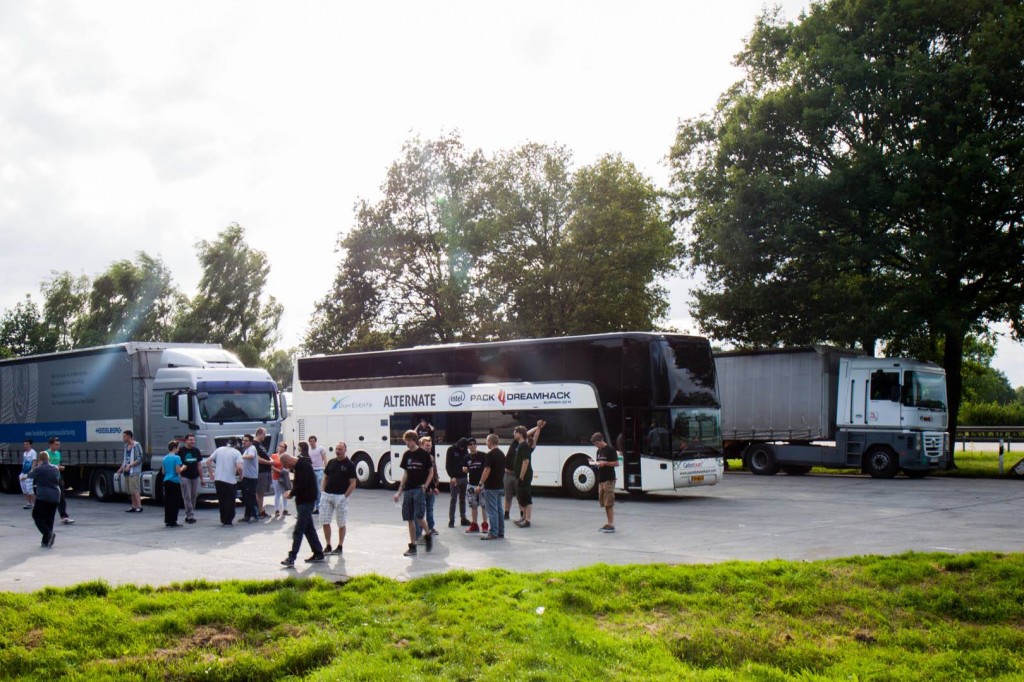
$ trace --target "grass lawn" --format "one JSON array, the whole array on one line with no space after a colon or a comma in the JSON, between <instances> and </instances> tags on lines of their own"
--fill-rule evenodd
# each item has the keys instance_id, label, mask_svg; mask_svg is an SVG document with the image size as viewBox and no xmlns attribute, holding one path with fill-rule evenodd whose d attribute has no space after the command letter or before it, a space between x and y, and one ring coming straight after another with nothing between
<instances>
[{"instance_id":1,"label":"grass lawn","mask_svg":"<svg viewBox=\"0 0 1024 682\"><path fill-rule=\"evenodd\" d=\"M978 554L962 555L916 554L810 562L729 563L706 566L596 566L567 573L517 574L495 569L472 574L456 571L402 583L378 577L359 577L344 585L297 579L270 582L186 583L166 588L111 587L99 582L29 594L0 594L0 676L28 679L281 680L682 680L786 679L901 680L1024 679L1024 555Z\"/></svg>"}]
</instances>

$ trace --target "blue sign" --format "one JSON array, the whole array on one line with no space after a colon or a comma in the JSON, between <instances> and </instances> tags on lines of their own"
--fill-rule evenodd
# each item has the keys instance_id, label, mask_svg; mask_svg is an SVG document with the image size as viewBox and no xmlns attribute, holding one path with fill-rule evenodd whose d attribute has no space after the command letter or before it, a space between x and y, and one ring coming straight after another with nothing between
<instances>
[{"instance_id":1,"label":"blue sign","mask_svg":"<svg viewBox=\"0 0 1024 682\"><path fill-rule=\"evenodd\" d=\"M87 438L86 421L64 421L62 422L42 422L27 424L0 424L0 442L13 443L20 443L27 439L31 440L35 443L46 443L50 437L56 437L71 442L86 442Z\"/></svg>"}]
</instances>

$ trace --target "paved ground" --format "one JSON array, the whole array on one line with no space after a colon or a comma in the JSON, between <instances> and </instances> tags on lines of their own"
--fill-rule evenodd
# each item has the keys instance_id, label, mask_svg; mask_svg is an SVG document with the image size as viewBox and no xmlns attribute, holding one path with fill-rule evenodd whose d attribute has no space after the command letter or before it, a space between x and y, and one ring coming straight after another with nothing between
<instances>
[{"instance_id":1,"label":"paved ground","mask_svg":"<svg viewBox=\"0 0 1024 682\"><path fill-rule=\"evenodd\" d=\"M649 495L642 498L619 497L616 535L597 533L604 519L595 502L573 500L554 493L536 497L534 528L522 530L510 526L505 542L483 542L447 525L447 494L438 499L439 537L433 552L411 559L402 557L408 534L388 491L357 491L350 504L349 536L343 557L333 557L325 564L304 565L305 548L294 571L278 565L289 549L293 519L222 529L214 505L204 506L195 525L170 530L162 525L162 508L147 503L145 514L127 515L123 503L101 504L85 497L71 498L68 509L78 523L59 527L54 549L39 548L39 537L20 496L0 495L0 591L28 591L101 578L109 582L162 584L193 579L272 578L290 574L319 575L335 581L351 575L375 573L400 579L446 570L503 567L519 571L563 570L595 563L697 563L778 558L805 560L863 554L892 554L908 550L955 552L990 550L1013 552L1024 550L1024 483L1013 481L936 479L879 481L859 476L756 477L740 472L728 474L720 485L671 495Z\"/></svg>"}]
</instances>

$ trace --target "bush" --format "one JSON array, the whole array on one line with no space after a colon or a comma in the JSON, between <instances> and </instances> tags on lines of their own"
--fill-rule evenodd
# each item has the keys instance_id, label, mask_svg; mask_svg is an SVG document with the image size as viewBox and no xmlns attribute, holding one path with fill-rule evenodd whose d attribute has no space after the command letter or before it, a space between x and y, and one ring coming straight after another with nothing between
<instances>
[{"instance_id":1,"label":"bush","mask_svg":"<svg viewBox=\"0 0 1024 682\"><path fill-rule=\"evenodd\" d=\"M1019 403L1001 404L995 402L973 403L964 402L961 407L959 415L959 424L967 426L1024 426L1024 404Z\"/></svg>"}]
</instances>

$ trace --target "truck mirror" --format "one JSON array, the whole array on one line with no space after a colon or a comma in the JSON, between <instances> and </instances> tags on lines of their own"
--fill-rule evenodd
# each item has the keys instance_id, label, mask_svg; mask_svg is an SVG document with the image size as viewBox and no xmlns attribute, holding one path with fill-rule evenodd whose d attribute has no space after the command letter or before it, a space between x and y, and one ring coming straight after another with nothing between
<instances>
[{"instance_id":1,"label":"truck mirror","mask_svg":"<svg viewBox=\"0 0 1024 682\"><path fill-rule=\"evenodd\" d=\"M176 396L177 402L177 420L184 423L190 423L192 420L190 414L190 397L188 393L181 393Z\"/></svg>"}]
</instances>

